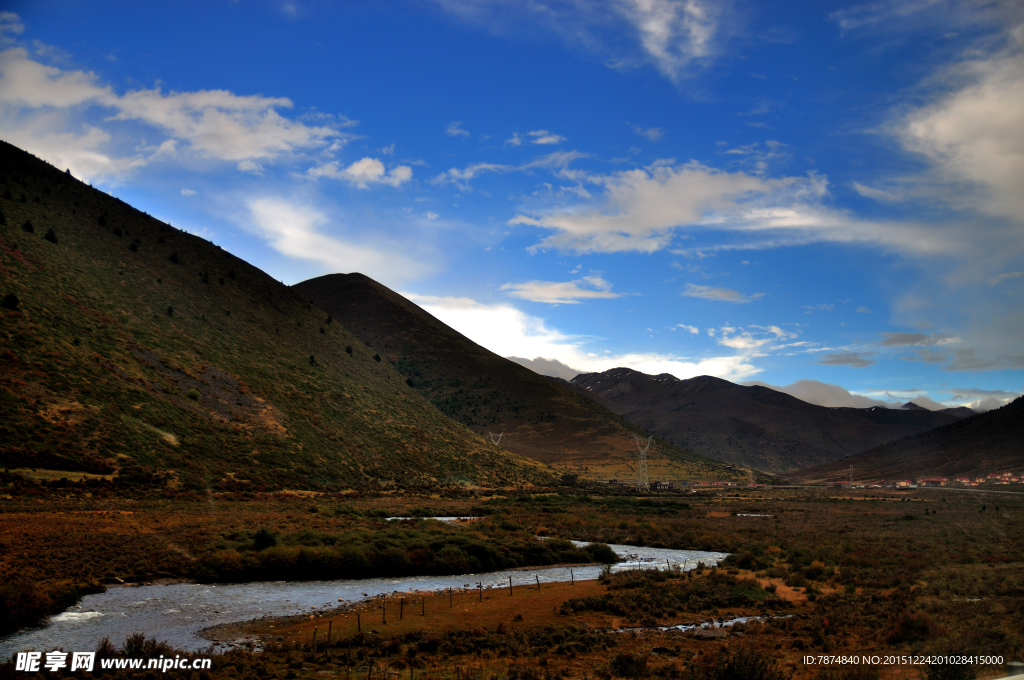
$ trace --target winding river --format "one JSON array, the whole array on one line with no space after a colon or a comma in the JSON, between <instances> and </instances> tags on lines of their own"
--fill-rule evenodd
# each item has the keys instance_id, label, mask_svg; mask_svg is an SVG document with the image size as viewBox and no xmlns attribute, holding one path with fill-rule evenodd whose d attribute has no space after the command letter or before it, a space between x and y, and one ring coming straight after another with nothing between
<instances>
[{"instance_id":1,"label":"winding river","mask_svg":"<svg viewBox=\"0 0 1024 680\"><path fill-rule=\"evenodd\" d=\"M184 583L109 588L106 592L87 596L66 611L51 617L43 628L23 630L0 640L0 659L6 659L21 651L36 650L93 651L105 636L119 647L128 635L140 632L184 650L197 651L211 648L211 642L199 633L208 626L267 617L289 616L325 610L371 597L396 593L475 588L480 581L485 589L508 587L510 576L514 585L532 585L536 583L597 579L602 566L568 567L550 567L449 576L428 576L304 582L263 582L221 585ZM612 544L612 548L624 561L613 566L613 570L676 567L686 570L695 568L698 563L717 565L728 553L662 549Z\"/></svg>"}]
</instances>

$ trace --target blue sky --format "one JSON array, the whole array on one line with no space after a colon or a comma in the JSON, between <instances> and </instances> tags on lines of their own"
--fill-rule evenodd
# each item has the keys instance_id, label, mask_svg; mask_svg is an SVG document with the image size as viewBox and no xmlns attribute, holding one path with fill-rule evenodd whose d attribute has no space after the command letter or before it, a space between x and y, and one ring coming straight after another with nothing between
<instances>
[{"instance_id":1,"label":"blue sky","mask_svg":"<svg viewBox=\"0 0 1024 680\"><path fill-rule=\"evenodd\" d=\"M0 137L183 229L202 235L288 283L331 272L362 271L406 295L484 346L561 376L622 366L685 378L703 374L780 386L806 400L833 406L907 401L992 408L1021 393L1024 374L1024 13L1017 2L898 0L888 2L754 3L694 0L415 0L407 2L213 2L180 7L108 2L12 2L0 17Z\"/></svg>"}]
</instances>

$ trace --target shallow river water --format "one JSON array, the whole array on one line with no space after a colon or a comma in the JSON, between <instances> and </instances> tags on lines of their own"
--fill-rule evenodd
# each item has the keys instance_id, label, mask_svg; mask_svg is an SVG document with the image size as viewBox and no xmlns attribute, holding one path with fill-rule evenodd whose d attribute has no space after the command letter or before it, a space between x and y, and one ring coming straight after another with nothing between
<instances>
[{"instance_id":1,"label":"shallow river water","mask_svg":"<svg viewBox=\"0 0 1024 680\"><path fill-rule=\"evenodd\" d=\"M21 631L0 640L0 659L8 659L21 650L50 651L61 647L65 652L95 650L100 640L106 636L118 647L128 635L140 632L181 649L195 651L209 648L212 643L198 632L209 626L266 617L288 616L319 611L385 594L471 588L481 581L484 588L507 588L510 576L514 586L571 580L570 567L539 567L530 569L449 576L422 576L370 579L302 582L264 582L220 585L185 583L108 588L106 592L87 596L63 613L51 617L43 628ZM625 561L613 566L613 570L675 566L685 570L695 568L698 563L717 565L728 553L648 548L624 545L610 545ZM572 566L572 576L577 580L593 580L599 576L602 566Z\"/></svg>"}]
</instances>

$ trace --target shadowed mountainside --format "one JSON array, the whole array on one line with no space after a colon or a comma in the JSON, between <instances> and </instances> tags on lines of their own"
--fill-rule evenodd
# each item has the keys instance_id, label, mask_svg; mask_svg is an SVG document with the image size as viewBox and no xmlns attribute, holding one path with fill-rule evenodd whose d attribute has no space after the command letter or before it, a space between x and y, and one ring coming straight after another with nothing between
<instances>
[{"instance_id":1,"label":"shadowed mountainside","mask_svg":"<svg viewBox=\"0 0 1024 680\"><path fill-rule=\"evenodd\" d=\"M0 380L0 465L120 476L121 482L164 483L191 488L331 488L472 483L506 485L548 478L535 463L506 453L440 413L354 335L282 283L209 242L165 224L6 143L0 142L0 344L4 366Z\"/></svg>"},{"instance_id":2,"label":"shadowed mountainside","mask_svg":"<svg viewBox=\"0 0 1024 680\"><path fill-rule=\"evenodd\" d=\"M1019 397L1008 405L859 453L844 460L789 474L789 478L803 482L831 482L849 480L851 464L854 482L939 477L971 476L1012 470L1018 473L1024 466L1024 397Z\"/></svg>"},{"instance_id":3,"label":"shadowed mountainside","mask_svg":"<svg viewBox=\"0 0 1024 680\"><path fill-rule=\"evenodd\" d=\"M738 465L773 472L815 466L956 420L957 415L917 409L856 408L831 408L809 404L787 394L761 386L740 386L718 378L702 376L682 381L668 374L650 376L625 367L600 373L580 374L571 382L590 393L615 403L623 417L664 439L699 453Z\"/></svg>"},{"instance_id":4,"label":"shadowed mountainside","mask_svg":"<svg viewBox=\"0 0 1024 680\"><path fill-rule=\"evenodd\" d=\"M481 434L504 432L500 446L580 475L592 477L632 475L636 453L632 435L648 434L559 380L541 376L474 343L399 294L360 273L326 275L296 284L293 289L325 310L395 366L408 381L444 413ZM652 478L724 478L733 475L719 464L666 443L653 449L650 464Z\"/></svg>"}]
</instances>

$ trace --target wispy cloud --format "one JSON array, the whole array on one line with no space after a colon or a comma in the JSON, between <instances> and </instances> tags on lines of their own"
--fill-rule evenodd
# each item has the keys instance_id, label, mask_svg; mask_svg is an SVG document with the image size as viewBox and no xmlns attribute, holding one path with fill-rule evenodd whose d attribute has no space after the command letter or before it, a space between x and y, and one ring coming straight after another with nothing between
<instances>
[{"instance_id":1,"label":"wispy cloud","mask_svg":"<svg viewBox=\"0 0 1024 680\"><path fill-rule=\"evenodd\" d=\"M264 239L276 250L285 256L319 264L324 272L360 272L391 285L400 284L424 275L434 268L426 254L421 252L417 258L416 248L409 248L408 244L388 243L385 239L342 237L328 233L328 228L336 230L338 221L329 219L324 212L299 202L276 198L257 198L246 201L247 215L240 223Z\"/></svg>"},{"instance_id":2,"label":"wispy cloud","mask_svg":"<svg viewBox=\"0 0 1024 680\"><path fill-rule=\"evenodd\" d=\"M671 161L658 161L646 167L603 175L587 175L582 180L603 190L595 201L553 207L530 214L520 214L509 221L510 225L530 225L552 232L533 249L551 248L578 253L599 252L653 252L666 248L680 229L720 230L741 234L742 241L697 249L705 255L716 250L768 248L822 242L874 244L887 250L918 255L967 254L977 249L960 229L909 222L864 220L828 205L828 180L816 175L770 179L741 171L725 172L694 162L679 165Z\"/></svg>"},{"instance_id":3,"label":"wispy cloud","mask_svg":"<svg viewBox=\"0 0 1024 680\"><path fill-rule=\"evenodd\" d=\"M381 184L396 187L412 179L412 170L410 166L400 165L387 170L381 160L368 157L354 162L343 170L337 161L328 162L309 169L304 176L310 179L326 178L344 180L360 188L366 189L370 184Z\"/></svg>"},{"instance_id":4,"label":"wispy cloud","mask_svg":"<svg viewBox=\"0 0 1024 680\"><path fill-rule=\"evenodd\" d=\"M12 36L23 34L24 29L24 25L19 16L12 12L4 11L0 13L0 47L10 40Z\"/></svg>"},{"instance_id":5,"label":"wispy cloud","mask_svg":"<svg viewBox=\"0 0 1024 680\"><path fill-rule=\"evenodd\" d=\"M988 280L988 285L993 287L1004 281L1017 278L1024 276L1024 272L1014 271L1016 272L1008 272L1002 273L993 277Z\"/></svg>"},{"instance_id":6,"label":"wispy cloud","mask_svg":"<svg viewBox=\"0 0 1024 680\"><path fill-rule=\"evenodd\" d=\"M875 360L867 358L871 356L871 353L849 352L842 352L833 354L823 355L817 363L824 365L835 366L847 366L855 368L862 368L875 364Z\"/></svg>"},{"instance_id":7,"label":"wispy cloud","mask_svg":"<svg viewBox=\"0 0 1024 680\"><path fill-rule=\"evenodd\" d=\"M536 302L552 304L577 304L583 300L592 299L607 299L621 297L620 293L611 292L612 285L599 276L588 276L578 280L563 282L533 281L522 283L508 283L501 286L501 290L516 298Z\"/></svg>"},{"instance_id":8,"label":"wispy cloud","mask_svg":"<svg viewBox=\"0 0 1024 680\"><path fill-rule=\"evenodd\" d=\"M469 137L470 133L466 130L462 128L462 122L458 121L453 121L446 127L446 135L457 138L462 137Z\"/></svg>"},{"instance_id":9,"label":"wispy cloud","mask_svg":"<svg viewBox=\"0 0 1024 680\"><path fill-rule=\"evenodd\" d=\"M630 126L637 134L646 138L653 143L663 138L664 134L663 129L658 127L644 128L638 125L629 124Z\"/></svg>"},{"instance_id":10,"label":"wispy cloud","mask_svg":"<svg viewBox=\"0 0 1024 680\"><path fill-rule=\"evenodd\" d=\"M495 33L505 34L539 27L559 37L571 46L595 55L611 68L632 68L642 64L651 64L672 82L681 82L714 57L729 25L730 4L703 0L596 0L591 2L544 0L434 0L439 6L466 21L484 26Z\"/></svg>"},{"instance_id":11,"label":"wispy cloud","mask_svg":"<svg viewBox=\"0 0 1024 680\"><path fill-rule=\"evenodd\" d=\"M688 283L681 294L685 296L699 298L714 301L721 301L735 303L748 303L764 296L764 293L757 293L750 295L744 294L731 289L706 286Z\"/></svg>"},{"instance_id":12,"label":"wispy cloud","mask_svg":"<svg viewBox=\"0 0 1024 680\"><path fill-rule=\"evenodd\" d=\"M972 372L991 371L1005 369L1024 369L1024 355L999 355L989 358L977 356L975 349L969 348L961 350L956 350L953 362L944 369L948 371L961 371Z\"/></svg>"},{"instance_id":13,"label":"wispy cloud","mask_svg":"<svg viewBox=\"0 0 1024 680\"><path fill-rule=\"evenodd\" d=\"M587 154L576 151L554 151L519 165L500 164L483 162L471 164L463 168L452 168L441 173L430 181L434 184L454 184L464 191L470 190L469 181L484 173L504 173L537 169L547 169L566 175L566 168L576 160L588 157Z\"/></svg>"},{"instance_id":14,"label":"wispy cloud","mask_svg":"<svg viewBox=\"0 0 1024 680\"><path fill-rule=\"evenodd\" d=\"M589 350L595 339L570 336L551 328L545 320L528 315L508 304L485 305L469 298L440 297L403 293L408 298L445 323L500 356L554 360L584 372L598 372L622 366L653 375L669 373L683 379L701 375L711 375L734 381L748 378L762 370L752 364L746 352L738 352L732 355L695 358L662 353L600 353Z\"/></svg>"},{"instance_id":15,"label":"wispy cloud","mask_svg":"<svg viewBox=\"0 0 1024 680\"><path fill-rule=\"evenodd\" d=\"M883 339L880 344L885 347L919 346L923 347L945 345L959 342L960 338L950 334L895 333L882 333Z\"/></svg>"},{"instance_id":16,"label":"wispy cloud","mask_svg":"<svg viewBox=\"0 0 1024 680\"><path fill-rule=\"evenodd\" d=\"M530 141L534 144L543 145L555 145L560 143L566 141L565 137L550 132L546 130L529 131L526 136L533 137Z\"/></svg>"}]
</instances>

